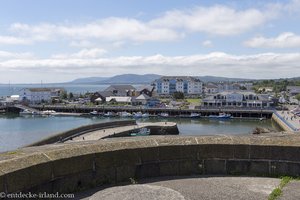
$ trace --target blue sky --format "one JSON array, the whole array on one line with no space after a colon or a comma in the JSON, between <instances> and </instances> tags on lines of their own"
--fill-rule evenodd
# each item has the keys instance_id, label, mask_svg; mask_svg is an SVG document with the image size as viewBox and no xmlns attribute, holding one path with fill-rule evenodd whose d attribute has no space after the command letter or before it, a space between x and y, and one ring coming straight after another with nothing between
<instances>
[{"instance_id":1,"label":"blue sky","mask_svg":"<svg viewBox=\"0 0 300 200\"><path fill-rule=\"evenodd\" d=\"M135 73L139 74L154 73L165 75L208 75L253 78L279 78L300 76L300 28L299 24L300 14L300 0L272 1L220 1L200 1L192 0L182 1L166 0L162 1L114 0L107 1L87 0L46 0L42 1L34 0L1 0L0 5L0 83L17 83L54 82L62 82L81 77L96 76L110 76L126 73Z\"/></svg>"}]
</instances>

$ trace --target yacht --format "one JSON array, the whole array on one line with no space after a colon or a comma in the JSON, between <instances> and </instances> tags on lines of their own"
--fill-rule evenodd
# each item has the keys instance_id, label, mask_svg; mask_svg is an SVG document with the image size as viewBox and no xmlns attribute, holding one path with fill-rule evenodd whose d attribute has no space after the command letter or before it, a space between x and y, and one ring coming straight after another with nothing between
<instances>
[{"instance_id":1,"label":"yacht","mask_svg":"<svg viewBox=\"0 0 300 200\"><path fill-rule=\"evenodd\" d=\"M209 118L214 119L228 119L232 118L231 114L221 113L218 114L220 115L209 115Z\"/></svg>"}]
</instances>

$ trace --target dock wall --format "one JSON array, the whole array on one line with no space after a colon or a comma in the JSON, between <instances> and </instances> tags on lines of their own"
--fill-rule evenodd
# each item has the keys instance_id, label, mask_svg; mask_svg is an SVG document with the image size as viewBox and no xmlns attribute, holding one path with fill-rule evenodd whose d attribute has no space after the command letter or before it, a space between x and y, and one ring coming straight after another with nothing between
<instances>
[{"instance_id":1,"label":"dock wall","mask_svg":"<svg viewBox=\"0 0 300 200\"><path fill-rule=\"evenodd\" d=\"M82 135L88 132L104 129L111 128L126 126L132 125L136 125L136 121L134 120L122 120L118 121L114 121L110 122L98 123L87 125L82 126L63 132L57 134L44 139L37 142L31 144L26 146L38 146L48 144L52 144L58 142L62 142L70 139L70 138Z\"/></svg>"},{"instance_id":2,"label":"dock wall","mask_svg":"<svg viewBox=\"0 0 300 200\"><path fill-rule=\"evenodd\" d=\"M126 138L116 138L105 140L67 144L56 144L25 148L12 152L0 153L0 190L8 193L21 191L28 192L52 192L69 193L97 186L112 185L127 182L131 179L137 180L150 177L184 175L241 175L264 176L300 176L300 137L296 134L287 136L200 136L157 136Z\"/></svg>"}]
</instances>

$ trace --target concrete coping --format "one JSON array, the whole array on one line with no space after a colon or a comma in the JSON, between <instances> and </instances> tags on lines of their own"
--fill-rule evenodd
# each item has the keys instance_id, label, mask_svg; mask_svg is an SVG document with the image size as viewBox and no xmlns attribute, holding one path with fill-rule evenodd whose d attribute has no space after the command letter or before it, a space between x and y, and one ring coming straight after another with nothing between
<instances>
[{"instance_id":1,"label":"concrete coping","mask_svg":"<svg viewBox=\"0 0 300 200\"><path fill-rule=\"evenodd\" d=\"M15 151L0 153L0 173L8 173L29 167L47 162L85 155L129 149L136 149L156 147L173 146L200 145L208 145L212 144L219 145L240 145L271 146L300 147L300 134L292 134L294 135L274 136L230 136L226 135L206 136L150 136L142 137L120 138L113 138L100 140L59 144L54 144L39 146L22 148Z\"/></svg>"}]
</instances>

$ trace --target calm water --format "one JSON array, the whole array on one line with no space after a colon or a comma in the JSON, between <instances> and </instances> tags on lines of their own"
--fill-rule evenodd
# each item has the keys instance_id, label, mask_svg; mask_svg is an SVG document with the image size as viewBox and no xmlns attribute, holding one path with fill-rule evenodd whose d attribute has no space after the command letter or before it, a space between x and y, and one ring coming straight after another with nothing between
<instances>
[{"instance_id":1,"label":"calm water","mask_svg":"<svg viewBox=\"0 0 300 200\"><path fill-rule=\"evenodd\" d=\"M57 133L83 125L99 122L106 122L112 120L120 120L120 118L111 119L107 118L83 117L33 117L29 116L23 117L16 115L0 115L0 152L12 150L34 142ZM248 134L257 126L269 128L278 129L270 120L263 121L239 120L220 121L204 119L154 119L140 119L143 121L153 122L158 121L172 121L177 123L181 135L203 135L226 134L236 135L239 134Z\"/></svg>"},{"instance_id":2,"label":"calm water","mask_svg":"<svg viewBox=\"0 0 300 200\"><path fill-rule=\"evenodd\" d=\"M108 87L110 85L90 85L82 84L84 85L70 84L24 84L10 84L12 85L6 84L0 84L0 97L3 96L17 95L21 89L26 88L45 87L62 87L66 89L68 91L66 92L71 92L77 94L83 94L87 92L93 92L100 91Z\"/></svg>"}]
</instances>

